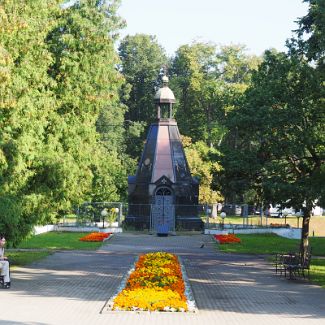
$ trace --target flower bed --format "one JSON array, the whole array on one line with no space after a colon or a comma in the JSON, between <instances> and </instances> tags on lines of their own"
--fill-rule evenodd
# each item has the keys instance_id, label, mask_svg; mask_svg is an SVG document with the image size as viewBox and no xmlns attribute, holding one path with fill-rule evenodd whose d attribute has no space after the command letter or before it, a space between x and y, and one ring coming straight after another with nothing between
<instances>
[{"instance_id":1,"label":"flower bed","mask_svg":"<svg viewBox=\"0 0 325 325\"><path fill-rule=\"evenodd\" d=\"M290 225L288 224L271 223L270 226L270 227L275 228L290 228Z\"/></svg>"},{"instance_id":2,"label":"flower bed","mask_svg":"<svg viewBox=\"0 0 325 325\"><path fill-rule=\"evenodd\" d=\"M177 257L175 255L163 252L158 252L154 253L150 253L140 256L136 264L134 270L130 275L123 290L113 299L112 310L121 310L160 311L188 311L187 299L185 293L185 286L182 275L182 269Z\"/></svg>"},{"instance_id":3,"label":"flower bed","mask_svg":"<svg viewBox=\"0 0 325 325\"><path fill-rule=\"evenodd\" d=\"M241 241L235 234L228 234L226 235L214 235L214 239L218 241L221 244L238 243L242 242Z\"/></svg>"},{"instance_id":4,"label":"flower bed","mask_svg":"<svg viewBox=\"0 0 325 325\"><path fill-rule=\"evenodd\" d=\"M103 241L108 238L112 235L111 233L93 232L79 239L80 241L91 242L99 242Z\"/></svg>"}]
</instances>

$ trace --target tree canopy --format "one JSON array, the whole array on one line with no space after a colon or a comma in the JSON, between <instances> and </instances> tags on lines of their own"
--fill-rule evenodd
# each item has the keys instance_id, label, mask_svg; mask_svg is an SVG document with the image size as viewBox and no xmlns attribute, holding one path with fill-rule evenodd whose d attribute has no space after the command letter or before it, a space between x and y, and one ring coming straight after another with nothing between
<instances>
[{"instance_id":1,"label":"tree canopy","mask_svg":"<svg viewBox=\"0 0 325 325\"><path fill-rule=\"evenodd\" d=\"M79 1L67 8L62 8L59 1L22 1L16 2L4 0L0 5L0 53L0 124L0 205L1 209L0 228L15 243L28 234L34 224L49 222L55 217L73 210L79 203L89 200L117 200L126 192L121 179L126 179L126 172L118 154L120 150L119 142L111 140L108 147L102 140L102 133L108 134L104 129L97 130L99 121L110 120L113 115L115 121L123 126L123 119L125 108L120 102L119 94L124 81L123 77L116 69L119 60L114 48L115 35L121 25L116 13L117 0L108 5L98 1Z\"/></svg>"}]
</instances>

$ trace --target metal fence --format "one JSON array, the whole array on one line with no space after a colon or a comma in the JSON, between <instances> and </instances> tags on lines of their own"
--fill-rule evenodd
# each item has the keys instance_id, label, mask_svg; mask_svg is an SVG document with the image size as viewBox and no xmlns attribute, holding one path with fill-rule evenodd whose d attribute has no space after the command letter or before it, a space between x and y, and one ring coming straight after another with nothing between
<instances>
[{"instance_id":1,"label":"metal fence","mask_svg":"<svg viewBox=\"0 0 325 325\"><path fill-rule=\"evenodd\" d=\"M153 232L157 226L157 222L169 224L170 231L191 230L198 230L199 226L198 222L201 222L201 228L209 229L216 228L253 227L288 226L301 227L301 214L294 211L284 210L280 210L270 211L269 206L267 209L262 207L244 204L222 204L218 203L193 205L171 204L166 210L164 207L153 204L129 204L122 202L86 202L77 208L75 218L63 218L62 223L66 226L96 226L102 228L123 226L126 229L146 229Z\"/></svg>"},{"instance_id":2,"label":"metal fence","mask_svg":"<svg viewBox=\"0 0 325 325\"><path fill-rule=\"evenodd\" d=\"M205 223L205 229L226 229L245 228L268 227L295 227L300 228L302 220L302 215L301 211L296 211L292 209L281 209L279 206L273 207L269 205L265 207L261 206L235 203L236 204L216 204L208 205L208 211Z\"/></svg>"},{"instance_id":3,"label":"metal fence","mask_svg":"<svg viewBox=\"0 0 325 325\"><path fill-rule=\"evenodd\" d=\"M102 228L115 227L120 227L123 221L124 211L125 207L124 207L122 202L85 202L77 208L76 215L75 226L94 226Z\"/></svg>"}]
</instances>

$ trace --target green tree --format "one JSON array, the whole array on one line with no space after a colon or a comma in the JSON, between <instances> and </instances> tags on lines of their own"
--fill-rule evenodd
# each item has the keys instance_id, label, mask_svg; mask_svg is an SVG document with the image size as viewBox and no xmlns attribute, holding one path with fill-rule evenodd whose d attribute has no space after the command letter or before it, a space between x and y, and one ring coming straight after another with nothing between
<instances>
[{"instance_id":1,"label":"green tree","mask_svg":"<svg viewBox=\"0 0 325 325\"><path fill-rule=\"evenodd\" d=\"M120 104L120 92L124 79L117 70L118 56L114 49L115 36L121 25L116 13L119 1L106 2L86 0L76 2L70 6L61 7L58 1L8 1L0 3L0 197L0 228L14 244L27 235L34 225L51 221L55 217L69 211L76 205L84 201L99 200L116 200L125 195L126 183L125 160L121 161L121 140L125 107ZM120 127L102 130L102 125L113 118Z\"/></svg>"},{"instance_id":2,"label":"green tree","mask_svg":"<svg viewBox=\"0 0 325 325\"><path fill-rule=\"evenodd\" d=\"M186 155L190 168L192 175L197 177L200 179L199 196L199 202L203 204L206 203L211 203L223 201L223 198L217 188L213 188L213 175L221 170L221 165L219 164L220 154L216 149L209 148L204 142L200 141L196 143L192 143L190 138L183 136L182 141Z\"/></svg>"},{"instance_id":3,"label":"green tree","mask_svg":"<svg viewBox=\"0 0 325 325\"><path fill-rule=\"evenodd\" d=\"M56 193L62 200L55 200L59 205L56 210L64 212L84 200L117 200L119 196L119 188L115 185L123 183L119 177L123 165L117 155L122 153L123 119L126 107L120 104L120 90L124 80L115 67L120 62L114 48L115 34L122 27L122 23L116 15L117 6L120 1L107 2L91 0L78 1L62 11L55 28L49 33L46 41L54 59L49 71L56 84L54 91L58 104L54 123L48 133L51 137L50 146L56 143L55 151L50 155L56 157L51 161L65 161L59 172L64 182L67 191Z\"/></svg>"},{"instance_id":4,"label":"green tree","mask_svg":"<svg viewBox=\"0 0 325 325\"><path fill-rule=\"evenodd\" d=\"M47 195L40 188L36 193L31 182L36 176L43 160L42 156L45 150L44 139L49 122L57 104L52 91L53 82L47 73L52 58L44 42L46 35L55 23L55 17L59 9L58 1L15 1L3 0L0 4L0 121L0 227L7 235L10 240L15 243L29 232L38 219L45 220L47 216L42 213L42 207Z\"/></svg>"},{"instance_id":5,"label":"green tree","mask_svg":"<svg viewBox=\"0 0 325 325\"><path fill-rule=\"evenodd\" d=\"M167 58L164 50L158 43L155 36L141 34L137 34L133 36L129 35L122 40L119 49L119 53L121 60L121 72L126 80L127 84L124 90L125 96L122 100L124 104L128 107L126 114L126 120L129 121L127 125L127 139L128 151L133 158L138 158L143 148L143 142L145 138L145 132L148 126L156 117L156 112L154 107L153 98L157 85L157 79L162 67L167 64Z\"/></svg>"},{"instance_id":6,"label":"green tree","mask_svg":"<svg viewBox=\"0 0 325 325\"><path fill-rule=\"evenodd\" d=\"M296 31L297 37L290 40L292 42L288 42L289 48L294 49L298 52L305 55L310 60L314 60L318 62L324 68L325 64L323 60L325 56L324 48L325 49L325 0L305 0L303 1L309 3L309 9L307 15L306 15L298 20L299 27Z\"/></svg>"},{"instance_id":7,"label":"green tree","mask_svg":"<svg viewBox=\"0 0 325 325\"><path fill-rule=\"evenodd\" d=\"M192 137L194 141L203 141L212 146L219 146L222 141L226 131L224 125L224 121L228 112L232 109L250 82L250 77L254 69L256 69L259 62L257 57L245 55L245 47L233 45L221 47L219 52L214 45L203 43L192 43L194 44L181 46L177 51L172 66L172 86L176 93L179 102L176 106L176 116L177 120L182 121L180 128L182 134Z\"/></svg>"},{"instance_id":8,"label":"green tree","mask_svg":"<svg viewBox=\"0 0 325 325\"><path fill-rule=\"evenodd\" d=\"M202 43L193 43L195 44L181 46L177 51L171 69L172 76L171 81L171 88L175 91L177 102L175 109L176 113L175 116L177 120L182 122L179 125L181 134L191 137L195 143L201 140L212 143L211 135L212 123L217 122L214 117L215 106L217 105L220 93L218 85L216 81L217 63L215 54L216 50L214 45Z\"/></svg>"},{"instance_id":9,"label":"green tree","mask_svg":"<svg viewBox=\"0 0 325 325\"><path fill-rule=\"evenodd\" d=\"M303 251L308 244L309 221L312 209L316 203L324 200L324 188L322 184L324 180L324 168L323 164L325 136L324 129L325 121L323 81L319 79L319 75L316 69L300 58L282 53L266 52L263 62L258 71L253 77L252 86L246 91L246 101L241 109L233 112L229 119L232 127L236 129L242 146L240 149L243 153L236 155L237 161L230 159L226 167L232 172L242 176L242 180L247 179L249 183L266 202L280 203L284 206L293 207L303 210L303 225L301 247Z\"/></svg>"}]
</instances>

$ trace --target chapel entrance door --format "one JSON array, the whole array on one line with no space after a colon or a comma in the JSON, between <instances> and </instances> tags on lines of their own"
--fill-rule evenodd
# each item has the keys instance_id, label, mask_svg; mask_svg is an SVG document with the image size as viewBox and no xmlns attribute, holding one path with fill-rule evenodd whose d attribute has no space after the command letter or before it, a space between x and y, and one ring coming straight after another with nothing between
<instances>
[{"instance_id":1,"label":"chapel entrance door","mask_svg":"<svg viewBox=\"0 0 325 325\"><path fill-rule=\"evenodd\" d=\"M169 231L175 231L175 218L174 213L175 209L174 208L172 190L167 187L161 187L157 189L155 194L153 207L152 208L152 229L159 234L168 234Z\"/></svg>"}]
</instances>

